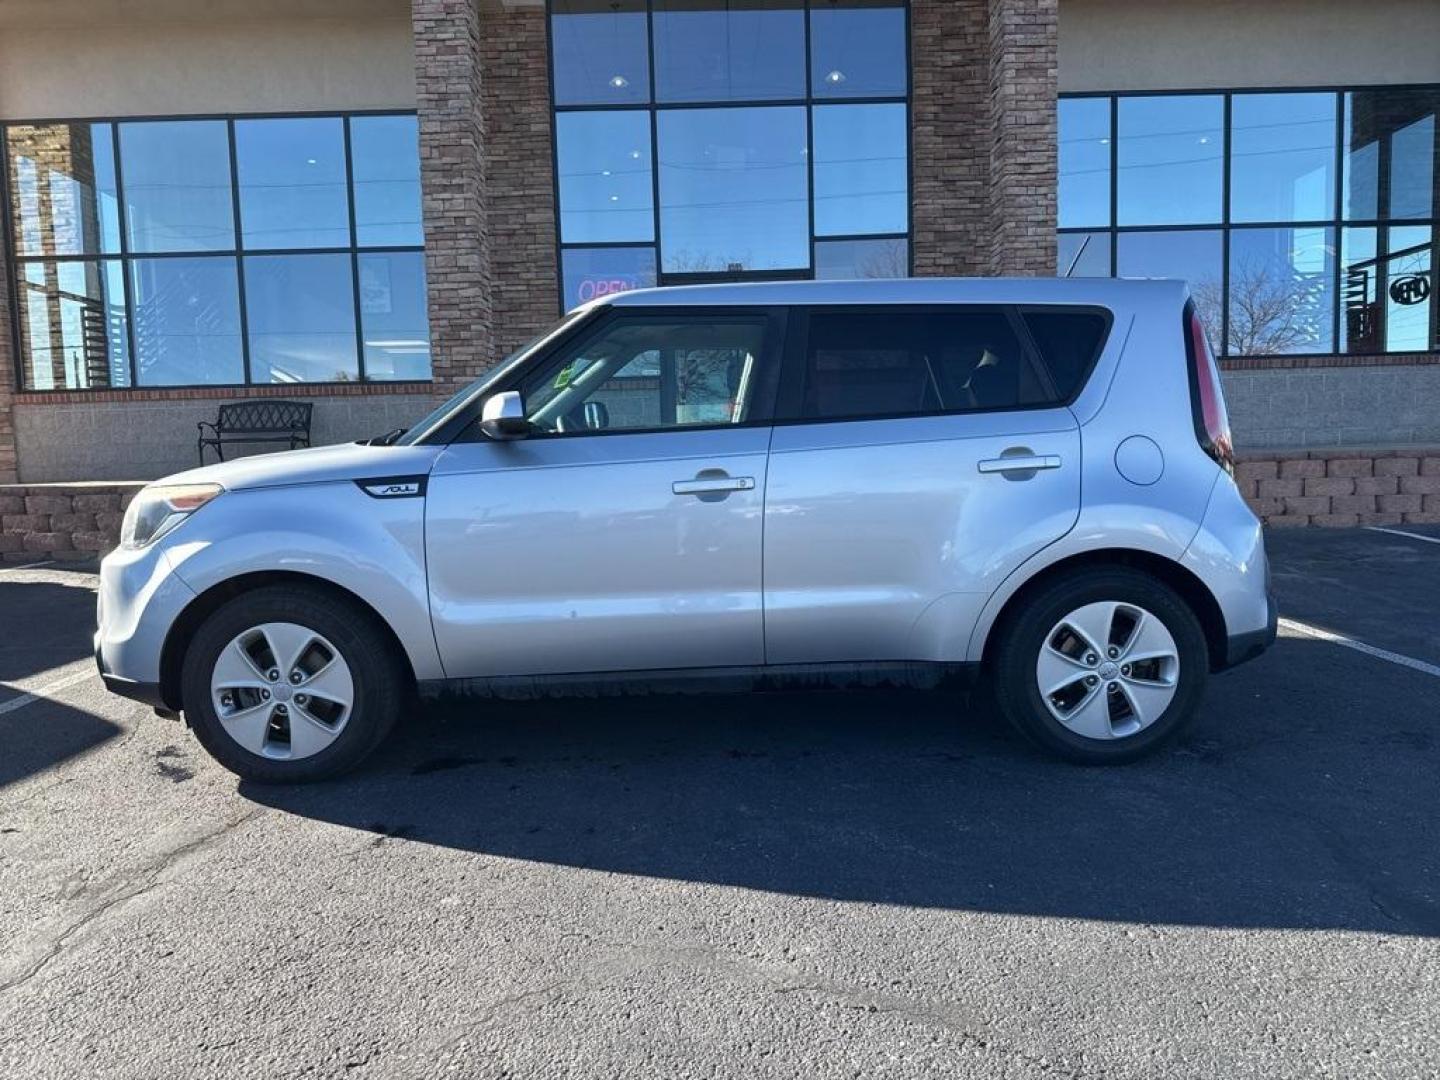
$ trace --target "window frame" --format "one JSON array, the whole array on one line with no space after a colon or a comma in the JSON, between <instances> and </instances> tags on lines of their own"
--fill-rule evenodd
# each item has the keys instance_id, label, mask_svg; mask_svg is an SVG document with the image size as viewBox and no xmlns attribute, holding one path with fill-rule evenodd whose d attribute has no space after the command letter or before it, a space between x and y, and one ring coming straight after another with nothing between
<instances>
[{"instance_id":1,"label":"window frame","mask_svg":"<svg viewBox=\"0 0 1440 1080\"><path fill-rule=\"evenodd\" d=\"M523 394L525 385L577 350L583 349L622 322L671 322L687 319L710 322L727 320L762 321L765 325L762 355L757 358L756 386L746 421L573 431L531 431L523 441L720 431L772 426L783 367L791 311L783 305L606 305L582 316L560 336L544 344L507 374L471 399L426 442L463 443L492 441L479 430L480 413L485 399L511 390Z\"/></svg>"},{"instance_id":2,"label":"window frame","mask_svg":"<svg viewBox=\"0 0 1440 1080\"><path fill-rule=\"evenodd\" d=\"M972 416L1068 409L1084 391L1110 339L1114 321L1113 311L1094 304L971 303L959 301L951 303L831 304L793 305L774 420L774 426L810 425ZM803 415L807 379L811 320L817 315L936 316L974 313L1004 316L1021 348L1022 360L1037 383L1053 396L1045 402L983 409L935 410L842 417L813 417ZM1102 316L1106 325L1098 346L1070 395L1060 397L1023 315L1030 312L1054 313L1071 311Z\"/></svg>"},{"instance_id":3,"label":"window frame","mask_svg":"<svg viewBox=\"0 0 1440 1080\"><path fill-rule=\"evenodd\" d=\"M554 247L557 276L562 271L564 250L592 248L642 247L655 252L656 285L665 286L712 282L814 280L816 242L869 239L906 242L906 276L914 276L914 153L913 110L914 78L911 0L894 0L904 18L904 91L899 95L840 97L817 96L813 87L811 13L820 0L804 0L800 8L804 16L803 96L783 99L734 98L714 101L659 101L655 91L655 25L654 0L646 0L645 9L650 84L644 101L625 103L555 104L554 19L559 15L552 0L545 1L547 83L550 90L552 191L556 216ZM806 213L808 233L807 267L776 270L665 272L661 214L658 116L662 111L787 106L804 108L806 132ZM650 128L653 240L616 243L564 243L560 234L560 195L557 140L554 136L554 118L561 113L588 111L635 111L649 114ZM905 106L906 220L904 233L817 235L815 229L814 134L813 111L817 106L897 104ZM565 314L565 284L562 276L557 281L559 314Z\"/></svg>"},{"instance_id":4,"label":"window frame","mask_svg":"<svg viewBox=\"0 0 1440 1080\"><path fill-rule=\"evenodd\" d=\"M178 390L248 390L260 387L290 387L303 394L313 388L367 384L381 386L433 381L433 350L431 377L421 380L370 380L366 374L359 274L359 255L374 253L424 253L425 245L362 245L358 243L351 120L371 116L419 117L414 108L271 111L248 113L202 113L0 118L0 239L7 262L9 295L8 328L15 355L13 387L17 393L52 393L72 395ZM124 206L124 166L120 152L120 126L126 123L214 121L224 122L229 149L230 193L235 247L218 250L145 252L131 250ZM246 248L243 241L235 125L239 121L336 118L342 122L349 245L303 248ZM251 369L251 354L244 281L245 257L297 254L349 255L355 316L357 376L355 382L303 382L290 384L253 381ZM90 125L108 125L115 165L119 251L80 255L19 255L11 192L11 128ZM140 383L130 266L136 261L173 258L229 259L236 272L243 368L243 382ZM20 281L21 268L28 263L101 261L109 258L121 262L127 327L129 385L69 387L42 390L27 386Z\"/></svg>"},{"instance_id":5,"label":"window frame","mask_svg":"<svg viewBox=\"0 0 1440 1080\"><path fill-rule=\"evenodd\" d=\"M1221 238L1221 264L1219 326L1207 327L1214 341L1217 361L1226 362L1275 357L1291 360L1361 356L1411 356L1416 350L1352 353L1344 351L1344 306L1345 268L1341 250L1343 230L1355 228L1383 229L1397 225L1411 225L1431 229L1432 279L1429 352L1440 348L1440 225L1440 189L1432 195L1432 216L1417 218L1345 218L1346 99L1349 94L1418 91L1440 94L1440 83L1226 87L1064 92L1059 99L1107 99L1109 103L1109 225L1056 227L1057 235L1093 234L1109 240L1109 277L1117 276L1120 237L1125 234L1190 231L1219 231ZM1119 102L1130 97L1222 96L1223 105L1221 217L1215 222L1157 225L1120 225L1118 220ZM1334 97L1335 132L1328 217L1289 221L1240 221L1232 218L1233 98L1270 94L1322 94ZM1330 228L1335 239L1334 267L1325 282L1333 297L1329 308L1331 350L1276 353L1235 353L1230 351L1230 313L1231 241L1233 232L1248 230ZM1440 188L1440 175L1433 182Z\"/></svg>"}]
</instances>

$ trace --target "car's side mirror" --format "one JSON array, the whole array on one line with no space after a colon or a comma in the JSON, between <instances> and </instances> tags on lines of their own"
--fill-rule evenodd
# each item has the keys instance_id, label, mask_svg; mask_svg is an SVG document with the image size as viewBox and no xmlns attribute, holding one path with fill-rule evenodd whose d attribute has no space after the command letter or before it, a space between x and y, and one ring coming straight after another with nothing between
<instances>
[{"instance_id":1,"label":"car's side mirror","mask_svg":"<svg viewBox=\"0 0 1440 1080\"><path fill-rule=\"evenodd\" d=\"M525 438L530 432L531 426L525 415L525 408L521 394L517 391L506 391L490 396L483 404L480 425L482 432L491 439L503 441Z\"/></svg>"}]
</instances>

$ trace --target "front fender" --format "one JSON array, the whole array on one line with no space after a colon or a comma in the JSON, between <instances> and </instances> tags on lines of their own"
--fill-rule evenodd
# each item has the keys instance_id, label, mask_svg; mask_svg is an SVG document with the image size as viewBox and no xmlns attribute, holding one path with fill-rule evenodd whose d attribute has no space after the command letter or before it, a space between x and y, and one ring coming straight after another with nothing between
<instances>
[{"instance_id":1,"label":"front fender","mask_svg":"<svg viewBox=\"0 0 1440 1080\"><path fill-rule=\"evenodd\" d=\"M325 580L365 601L388 623L406 652L417 679L444 678L430 620L424 548L424 497L372 499L355 482L344 481L233 491L210 503L175 531L165 551L175 573L197 595L244 574L276 571L302 574Z\"/></svg>"}]
</instances>

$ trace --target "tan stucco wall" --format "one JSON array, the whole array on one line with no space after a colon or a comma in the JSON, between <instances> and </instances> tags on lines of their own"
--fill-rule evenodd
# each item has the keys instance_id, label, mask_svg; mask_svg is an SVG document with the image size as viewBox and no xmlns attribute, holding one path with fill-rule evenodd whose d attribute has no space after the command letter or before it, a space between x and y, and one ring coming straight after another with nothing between
<instances>
[{"instance_id":1,"label":"tan stucco wall","mask_svg":"<svg viewBox=\"0 0 1440 1080\"><path fill-rule=\"evenodd\" d=\"M26 118L410 107L414 104L414 77L408 0L25 0L0 0L0 118Z\"/></svg>"},{"instance_id":2,"label":"tan stucco wall","mask_svg":"<svg viewBox=\"0 0 1440 1080\"><path fill-rule=\"evenodd\" d=\"M1060 0L1059 77L1060 91L1175 89L1258 86L1329 86L1392 83L1440 82L1440 0Z\"/></svg>"}]
</instances>

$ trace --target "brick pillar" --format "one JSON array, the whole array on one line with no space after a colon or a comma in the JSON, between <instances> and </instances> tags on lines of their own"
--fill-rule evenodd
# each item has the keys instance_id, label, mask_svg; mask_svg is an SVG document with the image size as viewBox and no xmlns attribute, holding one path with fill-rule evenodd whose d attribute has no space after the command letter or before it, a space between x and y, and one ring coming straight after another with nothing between
<instances>
[{"instance_id":1,"label":"brick pillar","mask_svg":"<svg viewBox=\"0 0 1440 1080\"><path fill-rule=\"evenodd\" d=\"M990 272L1000 274L1052 276L1055 272L1058 170L1057 153L1057 72L1058 0L989 0L990 212Z\"/></svg>"},{"instance_id":2,"label":"brick pillar","mask_svg":"<svg viewBox=\"0 0 1440 1080\"><path fill-rule=\"evenodd\" d=\"M1056 148L1056 64L1058 21L1057 0L911 0L914 265L917 276L1054 273L1057 169Z\"/></svg>"},{"instance_id":3,"label":"brick pillar","mask_svg":"<svg viewBox=\"0 0 1440 1080\"><path fill-rule=\"evenodd\" d=\"M495 349L497 359L532 337L558 318L560 301L556 260L556 216L551 147L552 117L548 71L548 40L544 0L485 0L481 10L481 51L484 67L483 92L487 138L485 164L489 201Z\"/></svg>"},{"instance_id":4,"label":"brick pillar","mask_svg":"<svg viewBox=\"0 0 1440 1080\"><path fill-rule=\"evenodd\" d=\"M483 165L486 143L485 115L481 107L482 79L479 14L474 0L411 0L419 130L429 316L435 388L441 393L482 373L493 361L492 273L488 227L488 194Z\"/></svg>"}]
</instances>

